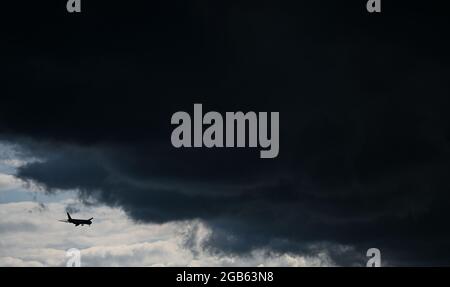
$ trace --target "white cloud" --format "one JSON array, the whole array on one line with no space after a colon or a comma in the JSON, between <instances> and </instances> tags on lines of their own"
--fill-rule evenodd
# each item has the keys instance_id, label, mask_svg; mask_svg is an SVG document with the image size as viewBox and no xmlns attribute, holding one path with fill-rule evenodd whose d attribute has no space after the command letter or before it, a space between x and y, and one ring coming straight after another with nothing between
<instances>
[{"instance_id":1,"label":"white cloud","mask_svg":"<svg viewBox=\"0 0 450 287\"><path fill-rule=\"evenodd\" d=\"M9 257L3 257L1 258L0 259L0 266L5 267L43 267L42 263L35 261L25 261L21 259L17 258Z\"/></svg>"},{"instance_id":2,"label":"white cloud","mask_svg":"<svg viewBox=\"0 0 450 287\"><path fill-rule=\"evenodd\" d=\"M92 226L77 227L56 221L65 217L65 205L70 204L77 204L74 200L43 205L33 202L20 202L0 204L0 230L2 234L0 241L0 266L65 266L67 260L65 251L71 248L78 248L81 252L82 266L323 266L334 265L325 253L312 257L306 257L289 254L274 255L262 250L257 250L246 256L214 255L198 248L195 253L183 246L184 234L192 229L192 225L198 225L196 229L206 237L208 233L207 227L196 221L161 224L137 224L130 220L122 210L103 206L99 207L86 207L79 204L80 212L74 215L81 218L94 216L94 222Z\"/></svg>"},{"instance_id":3,"label":"white cloud","mask_svg":"<svg viewBox=\"0 0 450 287\"><path fill-rule=\"evenodd\" d=\"M22 183L21 182L20 180L13 176L12 175L0 173L0 192L5 190L9 190L17 188L20 188Z\"/></svg>"}]
</instances>

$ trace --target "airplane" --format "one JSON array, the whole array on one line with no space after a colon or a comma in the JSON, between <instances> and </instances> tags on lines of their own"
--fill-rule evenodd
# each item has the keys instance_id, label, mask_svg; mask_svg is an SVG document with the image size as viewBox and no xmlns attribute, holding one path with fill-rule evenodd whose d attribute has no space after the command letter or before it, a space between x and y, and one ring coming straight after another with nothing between
<instances>
[{"instance_id":1,"label":"airplane","mask_svg":"<svg viewBox=\"0 0 450 287\"><path fill-rule=\"evenodd\" d=\"M67 223L71 223L75 225L76 226L80 226L78 225L84 226L85 224L90 226L92 223L93 218L87 219L75 219L71 218L70 214L67 212L68 219L66 220L59 220L59 221Z\"/></svg>"}]
</instances>

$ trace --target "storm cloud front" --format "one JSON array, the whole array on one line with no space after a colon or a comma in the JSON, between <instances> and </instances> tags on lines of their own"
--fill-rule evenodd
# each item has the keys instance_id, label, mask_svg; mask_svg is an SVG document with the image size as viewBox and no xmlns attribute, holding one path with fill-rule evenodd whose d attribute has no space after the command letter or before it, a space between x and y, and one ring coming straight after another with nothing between
<instances>
[{"instance_id":1,"label":"storm cloud front","mask_svg":"<svg viewBox=\"0 0 450 287\"><path fill-rule=\"evenodd\" d=\"M367 14L364 1L198 1L148 1L144 4L121 1L85 1L81 15L61 14L65 1L39 1L25 10L13 7L7 20L14 23L3 34L0 133L1 142L13 146L21 158L36 158L17 167L16 179L41 187L51 197L72 189L84 205L99 205L122 209L133 222L140 224L169 224L192 220L201 222L211 231L201 247L212 254L244 256L258 250L275 253L311 256L325 252L336 265L365 266L367 249L374 247L381 250L385 264L395 266L450 265L450 232L448 228L450 199L450 66L448 33L449 21L442 3L418 1L384 1L381 15ZM231 111L279 112L279 154L272 158L260 158L259 148L175 148L171 142L171 116L179 110L193 114L195 103L202 103L204 110L224 114ZM197 242L194 232L184 243Z\"/></svg>"}]
</instances>

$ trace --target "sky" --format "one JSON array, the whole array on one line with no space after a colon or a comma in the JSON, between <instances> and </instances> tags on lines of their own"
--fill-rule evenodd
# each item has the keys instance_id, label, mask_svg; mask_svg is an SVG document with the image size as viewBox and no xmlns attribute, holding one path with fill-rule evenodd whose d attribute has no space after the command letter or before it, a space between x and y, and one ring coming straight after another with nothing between
<instances>
[{"instance_id":1,"label":"sky","mask_svg":"<svg viewBox=\"0 0 450 287\"><path fill-rule=\"evenodd\" d=\"M437 266L450 264L448 220L450 156L449 80L450 68L448 32L449 20L445 4L435 1L383 1L382 14L368 14L363 1L176 1L129 3L122 1L84 1L82 14L67 14L64 1L34 1L26 6L8 2L8 15L2 18L3 51L1 59L0 168L1 240L0 265L65 265L65 249L80 248L86 266L223 265L365 266L367 248L380 248L384 266ZM170 142L172 114L178 111L193 113L194 103L202 103L204 111L233 112L237 111L280 112L280 153L275 159L261 159L256 149L175 149ZM81 218L95 217L93 226L78 228L58 222L68 209Z\"/></svg>"}]
</instances>

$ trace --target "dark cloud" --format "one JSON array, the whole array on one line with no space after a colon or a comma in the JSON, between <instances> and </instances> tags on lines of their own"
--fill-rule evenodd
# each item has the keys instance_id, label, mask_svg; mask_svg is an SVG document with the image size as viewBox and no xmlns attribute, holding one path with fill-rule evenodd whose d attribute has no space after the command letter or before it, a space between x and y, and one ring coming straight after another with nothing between
<instances>
[{"instance_id":1,"label":"dark cloud","mask_svg":"<svg viewBox=\"0 0 450 287\"><path fill-rule=\"evenodd\" d=\"M208 246L224 252L244 252L260 247L281 251L307 253L320 246L329 250L335 260L344 264L362 263L360 256L368 247L378 247L392 264L413 265L450 264L450 256L445 247L450 237L445 227L448 220L449 128L449 43L446 38L448 18L439 4L414 1L384 4L382 15L368 15L360 1L308 3L302 0L291 3L251 2L163 1L136 5L106 2L85 3L83 15L66 15L49 1L35 8L46 12L44 20L37 12L17 14L17 25L6 32L4 63L3 110L0 114L0 131L3 139L18 143L31 154L42 157L45 161L31 163L19 169L19 177L37 182L52 190L77 188L82 198L122 207L137 221L160 222L199 218L209 224L214 232ZM205 110L230 111L280 111L280 156L272 160L260 160L256 150L176 150L170 144L170 116L178 110L191 111L196 102L203 103ZM348 252L332 247L340 245L352 246Z\"/></svg>"}]
</instances>

